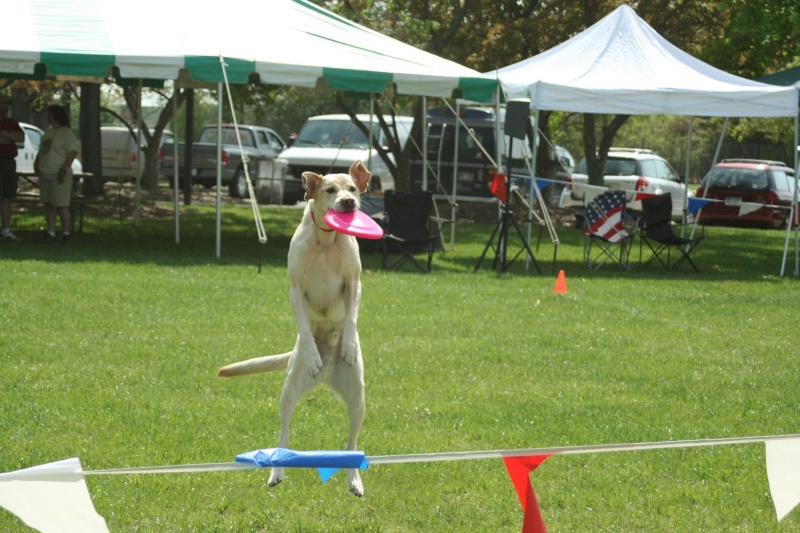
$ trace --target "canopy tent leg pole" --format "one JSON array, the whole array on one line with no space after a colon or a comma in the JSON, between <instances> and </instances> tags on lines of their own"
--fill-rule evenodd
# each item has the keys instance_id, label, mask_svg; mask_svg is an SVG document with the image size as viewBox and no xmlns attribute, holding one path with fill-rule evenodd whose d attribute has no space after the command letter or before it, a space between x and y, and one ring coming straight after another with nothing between
<instances>
[{"instance_id":1,"label":"canopy tent leg pole","mask_svg":"<svg viewBox=\"0 0 800 533\"><path fill-rule=\"evenodd\" d=\"M216 257L221 258L221 195L222 181L221 177L222 171L221 165L222 157L222 112L223 106L222 101L224 97L222 82L219 81L217 91L217 135L216 158L216 252Z\"/></svg>"},{"instance_id":2,"label":"canopy tent leg pole","mask_svg":"<svg viewBox=\"0 0 800 533\"><path fill-rule=\"evenodd\" d=\"M798 240L798 186L800 186L800 174L795 170L795 183L792 204L790 211L790 221L787 225L787 232L781 266L780 275L782 278L785 273L786 260L788 255L790 235L793 229L795 234L795 264L793 274L796 278L800 273L800 248ZM797 169L799 164L800 152L799 125L798 116L794 117L794 152L793 156L794 160L794 168Z\"/></svg>"},{"instance_id":3,"label":"canopy tent leg pole","mask_svg":"<svg viewBox=\"0 0 800 533\"><path fill-rule=\"evenodd\" d=\"M455 141L453 167L453 190L450 198L451 216L451 232L452 236L451 243L454 250L454 243L457 221L457 184L459 132L459 127L463 127L465 132L473 139L490 164L502 172L502 168L500 163L502 155L502 146L499 146L501 137L498 137L499 126L495 124L496 151L496 155L492 156L485 148L477 137L460 116L460 106L457 101L455 109L447 99L443 99L444 103L453 114L454 118L454 135ZM438 188L442 190L444 195L447 196L446 190L442 184L441 179L441 175L434 174ZM444 129L448 124L442 124L442 140L444 137ZM440 143L439 150L439 156L441 159L441 151L442 147ZM496 109L499 114L499 104ZM498 207L498 217L501 210Z\"/></svg>"},{"instance_id":4,"label":"canopy tent leg pole","mask_svg":"<svg viewBox=\"0 0 800 533\"><path fill-rule=\"evenodd\" d=\"M451 250L455 250L455 222L457 215L457 181L458 171L459 149L459 135L460 129L458 120L456 120L454 135L454 155L453 164L452 187L451 214L451 219L453 222L450 229L451 237L450 242ZM460 117L460 104L458 100L456 102L456 118Z\"/></svg>"},{"instance_id":5,"label":"canopy tent leg pole","mask_svg":"<svg viewBox=\"0 0 800 533\"><path fill-rule=\"evenodd\" d=\"M531 157L531 165L528 169L531 182L531 186L529 194L527 239L529 244L531 241L534 216L533 210L534 204L534 200L537 200L542 210L542 217L551 239L554 245L553 258L553 275L556 271L557 253L560 242L554 225L551 218L543 195L536 180L535 172L538 156L538 146L540 142L539 124L540 116L539 110L537 108L534 113L534 146L533 153ZM529 269L532 257L526 258L526 270Z\"/></svg>"},{"instance_id":6,"label":"canopy tent leg pole","mask_svg":"<svg viewBox=\"0 0 800 533\"><path fill-rule=\"evenodd\" d=\"M717 163L720 156L722 144L727 131L727 127L729 122L729 117L726 117L723 126L716 148L713 160L711 164L711 168L712 170ZM694 237L695 231L702 212L702 206L698 211L696 216L693 217L692 228L690 235L690 239ZM706 198L709 186L706 186L704 190L702 198ZM688 183L687 185L687 203L688 201Z\"/></svg>"},{"instance_id":7,"label":"canopy tent leg pole","mask_svg":"<svg viewBox=\"0 0 800 533\"><path fill-rule=\"evenodd\" d=\"M528 242L531 243L531 233L533 230L533 201L537 194L536 179L536 163L538 162L539 152L539 109L537 108L533 113L533 154L531 157L531 189L528 193ZM525 270L529 270L531 266L531 257L525 257ZM553 268L555 268L555 256L553 256ZM509 160L509 172L511 172L511 163Z\"/></svg>"},{"instance_id":8,"label":"canopy tent leg pole","mask_svg":"<svg viewBox=\"0 0 800 533\"><path fill-rule=\"evenodd\" d=\"M684 180L684 197L682 209L683 214L681 230L683 235L688 213L688 194L689 190L688 188L691 166L692 143L693 125L694 116L690 116L689 120L687 136L687 147Z\"/></svg>"},{"instance_id":9,"label":"canopy tent leg pole","mask_svg":"<svg viewBox=\"0 0 800 533\"><path fill-rule=\"evenodd\" d=\"M421 113L422 135L422 173L421 177L422 183L422 191L428 191L428 160L427 156L428 148L428 135L427 112L427 97L423 96L422 98Z\"/></svg>"},{"instance_id":10,"label":"canopy tent leg pole","mask_svg":"<svg viewBox=\"0 0 800 533\"><path fill-rule=\"evenodd\" d=\"M495 147L495 161L496 175L503 174L506 170L503 163L503 154L506 153L505 141L506 137L504 135L503 126L501 123L501 100L502 94L500 84L498 84L495 101L495 119L494 123ZM502 213L502 199L498 207L498 218ZM510 168L508 168L508 184L510 184ZM510 194L510 187L506 187L506 195ZM513 143L513 139L509 136L509 144ZM509 155L510 158L510 150Z\"/></svg>"},{"instance_id":11,"label":"canopy tent leg pole","mask_svg":"<svg viewBox=\"0 0 800 533\"><path fill-rule=\"evenodd\" d=\"M790 227L794 226L795 230L795 266L793 274L796 278L800 273L800 249L798 241L798 188L800 177L797 170L800 163L800 129L797 114L794 118L795 125L794 130L794 157L795 179L794 199L793 204L795 217L791 220Z\"/></svg>"},{"instance_id":12,"label":"canopy tent leg pole","mask_svg":"<svg viewBox=\"0 0 800 533\"><path fill-rule=\"evenodd\" d=\"M369 133L368 138L368 147L367 164L367 168L372 168L372 152L374 148L373 137L372 133L373 131L373 124L375 109L375 100L374 93L370 92L370 107L368 129Z\"/></svg>"},{"instance_id":13,"label":"canopy tent leg pole","mask_svg":"<svg viewBox=\"0 0 800 533\"><path fill-rule=\"evenodd\" d=\"M539 131L539 111L538 108L534 111L533 146L533 150L530 175L531 179L531 185L529 193L528 219L527 238L529 243L531 242L533 219L533 204L536 193L536 171L538 159ZM525 267L527 271L530 267L530 257L526 257ZM509 163L509 173L510 171L510 161Z\"/></svg>"},{"instance_id":14,"label":"canopy tent leg pole","mask_svg":"<svg viewBox=\"0 0 800 533\"><path fill-rule=\"evenodd\" d=\"M173 125L173 182L174 198L173 198L175 222L175 240L176 244L180 244L180 225L179 202L179 172L178 149L177 137L174 136L177 132L178 96L179 90L175 84L173 87L173 115L172 119Z\"/></svg>"},{"instance_id":15,"label":"canopy tent leg pole","mask_svg":"<svg viewBox=\"0 0 800 533\"><path fill-rule=\"evenodd\" d=\"M135 192L134 225L137 229L140 225L140 204L141 182L141 140L143 120L142 117L142 99L143 81L140 77L137 96L137 147L136 154L135 177Z\"/></svg>"}]
</instances>

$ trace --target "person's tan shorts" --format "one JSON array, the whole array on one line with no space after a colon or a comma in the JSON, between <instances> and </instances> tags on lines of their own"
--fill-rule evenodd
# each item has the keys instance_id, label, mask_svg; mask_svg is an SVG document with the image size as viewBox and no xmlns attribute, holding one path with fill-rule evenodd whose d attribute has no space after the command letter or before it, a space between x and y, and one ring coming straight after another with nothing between
<instances>
[{"instance_id":1,"label":"person's tan shorts","mask_svg":"<svg viewBox=\"0 0 800 533\"><path fill-rule=\"evenodd\" d=\"M48 178L40 177L39 182L40 198L43 203L51 205L55 207L69 207L71 200L72 187L73 183L71 170L64 178L64 183L59 184L55 178Z\"/></svg>"}]
</instances>

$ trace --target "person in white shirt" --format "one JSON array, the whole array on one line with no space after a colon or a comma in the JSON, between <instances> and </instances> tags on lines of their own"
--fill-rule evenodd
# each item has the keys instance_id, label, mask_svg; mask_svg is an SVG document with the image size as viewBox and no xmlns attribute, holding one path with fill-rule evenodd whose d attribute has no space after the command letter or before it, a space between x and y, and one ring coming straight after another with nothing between
<instances>
[{"instance_id":1,"label":"person in white shirt","mask_svg":"<svg viewBox=\"0 0 800 533\"><path fill-rule=\"evenodd\" d=\"M42 136L38 153L34 163L34 169L39 178L40 197L44 204L47 229L42 239L43 243L56 241L56 231L55 220L58 213L61 223L62 241L70 242L70 213L69 208L72 194L73 176L71 165L78 153L78 139L70 127L69 113L63 106L52 105L47 108L47 120L50 127Z\"/></svg>"}]
</instances>

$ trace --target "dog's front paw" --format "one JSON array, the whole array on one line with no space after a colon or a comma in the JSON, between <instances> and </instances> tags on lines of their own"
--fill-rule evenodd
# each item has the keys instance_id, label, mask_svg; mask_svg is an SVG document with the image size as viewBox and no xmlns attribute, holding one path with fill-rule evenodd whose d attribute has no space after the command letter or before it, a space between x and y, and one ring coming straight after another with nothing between
<instances>
[{"instance_id":1,"label":"dog's front paw","mask_svg":"<svg viewBox=\"0 0 800 533\"><path fill-rule=\"evenodd\" d=\"M359 356L359 347L358 343L353 343L349 345L342 345L342 356L346 363L353 365L357 360Z\"/></svg>"},{"instance_id":2,"label":"dog's front paw","mask_svg":"<svg viewBox=\"0 0 800 533\"><path fill-rule=\"evenodd\" d=\"M358 469L348 469L348 487L351 493L358 497L362 497L364 493L363 484L361 479L359 473Z\"/></svg>"},{"instance_id":3,"label":"dog's front paw","mask_svg":"<svg viewBox=\"0 0 800 533\"><path fill-rule=\"evenodd\" d=\"M317 350L313 350L313 352L308 352L305 358L305 363L308 374L313 378L316 378L320 373L323 367L323 363L321 358Z\"/></svg>"},{"instance_id":4,"label":"dog's front paw","mask_svg":"<svg viewBox=\"0 0 800 533\"><path fill-rule=\"evenodd\" d=\"M343 336L342 349L341 354L346 363L352 366L360 355L360 346L357 333L350 333L346 330Z\"/></svg>"},{"instance_id":5,"label":"dog's front paw","mask_svg":"<svg viewBox=\"0 0 800 533\"><path fill-rule=\"evenodd\" d=\"M273 487L277 485L283 481L284 477L284 467L276 467L272 469L268 481L268 486Z\"/></svg>"}]
</instances>

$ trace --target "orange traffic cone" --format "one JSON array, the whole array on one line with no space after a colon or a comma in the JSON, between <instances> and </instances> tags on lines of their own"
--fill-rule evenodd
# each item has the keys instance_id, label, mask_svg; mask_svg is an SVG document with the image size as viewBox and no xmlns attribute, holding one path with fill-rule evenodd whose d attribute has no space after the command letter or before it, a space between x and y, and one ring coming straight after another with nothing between
<instances>
[{"instance_id":1,"label":"orange traffic cone","mask_svg":"<svg viewBox=\"0 0 800 533\"><path fill-rule=\"evenodd\" d=\"M557 294L566 294L567 290L565 274L563 270L560 270L556 282L554 292Z\"/></svg>"}]
</instances>

